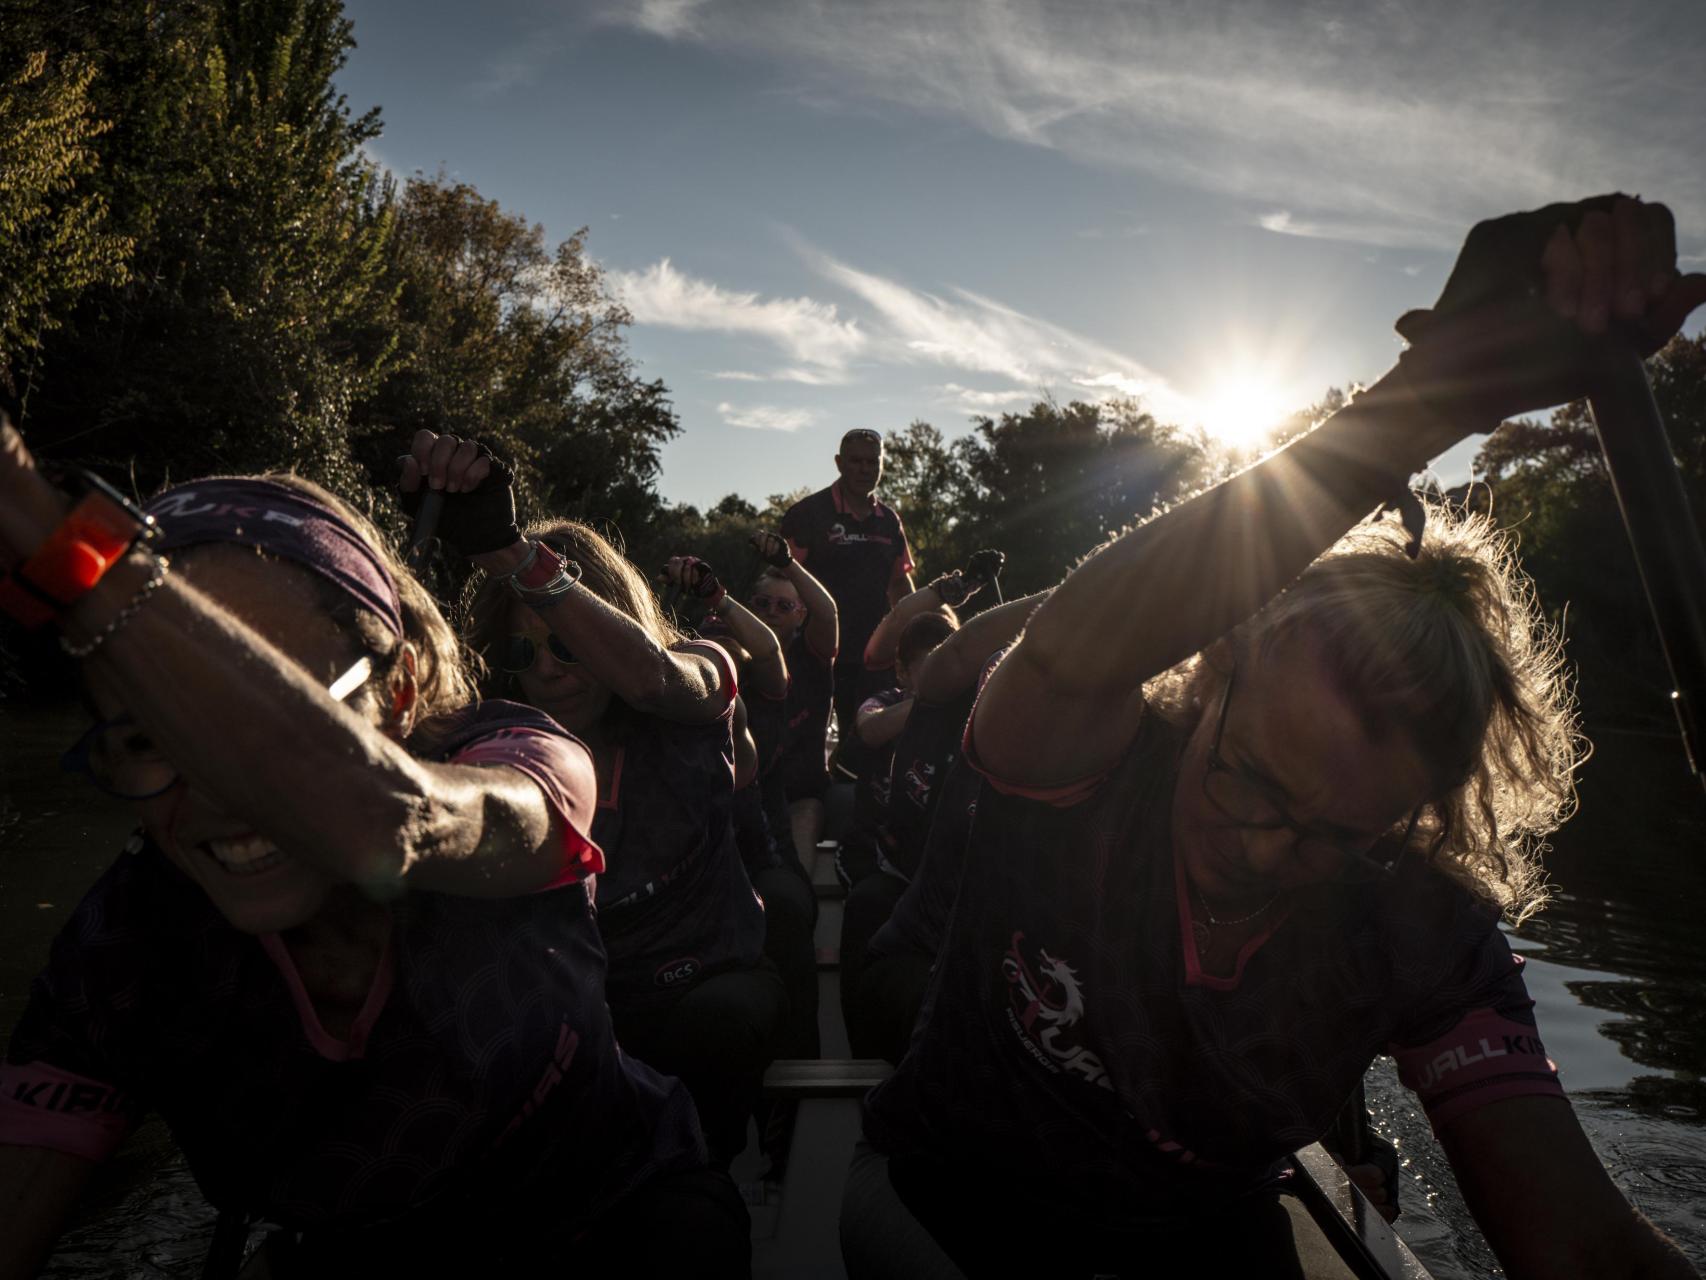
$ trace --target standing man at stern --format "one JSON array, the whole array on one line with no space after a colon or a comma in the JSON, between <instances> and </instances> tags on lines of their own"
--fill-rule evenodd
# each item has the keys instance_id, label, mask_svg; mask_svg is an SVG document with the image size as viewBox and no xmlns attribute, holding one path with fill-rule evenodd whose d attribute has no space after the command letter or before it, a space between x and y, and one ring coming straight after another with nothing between
<instances>
[{"instance_id":1,"label":"standing man at stern","mask_svg":"<svg viewBox=\"0 0 1706 1280\"><path fill-rule=\"evenodd\" d=\"M780 526L794 553L824 585L835 600L840 614L840 644L834 672L834 704L843 742L848 742L859 702L887 680L887 672L867 672L862 657L873 630L895 602L914 591L911 575L914 565L899 514L875 496L882 473L883 451L881 434L869 428L857 428L844 434L835 459L839 480L792 505ZM843 768L854 763L841 754Z\"/></svg>"}]
</instances>

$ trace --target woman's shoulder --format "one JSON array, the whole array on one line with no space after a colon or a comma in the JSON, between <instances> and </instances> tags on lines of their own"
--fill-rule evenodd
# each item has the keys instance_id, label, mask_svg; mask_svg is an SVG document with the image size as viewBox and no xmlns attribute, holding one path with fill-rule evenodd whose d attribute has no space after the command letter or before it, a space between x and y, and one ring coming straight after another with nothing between
<instances>
[{"instance_id":1,"label":"woman's shoulder","mask_svg":"<svg viewBox=\"0 0 1706 1280\"><path fill-rule=\"evenodd\" d=\"M499 699L487 699L429 717L417 725L408 740L408 748L418 759L445 760L477 742L506 734L529 733L573 741L573 736L547 714L531 706Z\"/></svg>"}]
</instances>

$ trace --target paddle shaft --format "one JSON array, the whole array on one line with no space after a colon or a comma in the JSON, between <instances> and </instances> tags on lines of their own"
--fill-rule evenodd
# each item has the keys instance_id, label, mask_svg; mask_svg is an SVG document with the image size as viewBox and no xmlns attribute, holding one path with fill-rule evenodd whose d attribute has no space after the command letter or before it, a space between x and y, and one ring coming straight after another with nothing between
<instances>
[{"instance_id":1,"label":"paddle shaft","mask_svg":"<svg viewBox=\"0 0 1706 1280\"><path fill-rule=\"evenodd\" d=\"M1632 352L1600 369L1590 403L1604 458L1673 683L1672 701L1691 769L1706 787L1706 744L1701 716L1706 715L1706 553L1683 486L1681 475L1641 359Z\"/></svg>"},{"instance_id":2,"label":"paddle shaft","mask_svg":"<svg viewBox=\"0 0 1706 1280\"><path fill-rule=\"evenodd\" d=\"M445 493L441 490L427 489L422 494L411 536L407 562L411 570L419 573L435 535L445 500Z\"/></svg>"}]
</instances>

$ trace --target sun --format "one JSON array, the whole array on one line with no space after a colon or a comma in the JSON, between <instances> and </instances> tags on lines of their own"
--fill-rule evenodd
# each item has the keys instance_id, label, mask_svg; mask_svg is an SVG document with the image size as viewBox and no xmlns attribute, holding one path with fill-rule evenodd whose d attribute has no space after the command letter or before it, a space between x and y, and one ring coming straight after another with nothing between
<instances>
[{"instance_id":1,"label":"sun","mask_svg":"<svg viewBox=\"0 0 1706 1280\"><path fill-rule=\"evenodd\" d=\"M1249 375L1232 375L1219 380L1199 403L1200 424L1208 434L1223 445L1237 452L1259 448L1295 407L1284 392L1274 384Z\"/></svg>"}]
</instances>

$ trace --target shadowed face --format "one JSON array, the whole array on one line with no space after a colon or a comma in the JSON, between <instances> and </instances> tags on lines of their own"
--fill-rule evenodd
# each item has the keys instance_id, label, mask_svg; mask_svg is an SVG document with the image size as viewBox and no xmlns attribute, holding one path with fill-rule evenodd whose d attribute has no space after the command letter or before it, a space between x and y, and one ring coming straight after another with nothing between
<instances>
[{"instance_id":1,"label":"shadowed face","mask_svg":"<svg viewBox=\"0 0 1706 1280\"><path fill-rule=\"evenodd\" d=\"M235 928L255 935L298 927L316 915L339 880L312 862L258 834L247 820L231 813L182 773L164 793L133 802L139 820L166 857L202 889ZM305 570L261 558L245 549L217 545L174 558L174 572L219 603L283 651L316 680L330 686L361 654L360 646L327 617L315 580ZM103 678L103 668L89 672L89 692L104 721L127 713L123 688ZM369 687L352 692L345 704L379 724L381 706ZM231 733L235 727L213 718L205 729L210 738Z\"/></svg>"},{"instance_id":2,"label":"shadowed face","mask_svg":"<svg viewBox=\"0 0 1706 1280\"><path fill-rule=\"evenodd\" d=\"M847 491L867 498L875 492L882 475L882 445L879 437L859 435L845 440L835 460L842 483Z\"/></svg>"},{"instance_id":3,"label":"shadowed face","mask_svg":"<svg viewBox=\"0 0 1706 1280\"><path fill-rule=\"evenodd\" d=\"M1336 880L1348 869L1344 850L1366 853L1399 829L1431 795L1431 772L1407 736L1396 732L1373 738L1361 712L1347 700L1308 641L1302 640L1241 660L1231 698L1222 701L1218 688L1188 744L1174 798L1174 839L1187 874L1199 893L1213 904L1241 904L1269 898L1275 893ZM1217 731L1222 772L1244 793L1261 799L1253 816L1261 825L1238 822L1212 800L1204 784Z\"/></svg>"},{"instance_id":4,"label":"shadowed face","mask_svg":"<svg viewBox=\"0 0 1706 1280\"><path fill-rule=\"evenodd\" d=\"M782 578L764 577L759 579L747 601L748 608L770 628L782 645L786 645L805 622L805 612L793 583Z\"/></svg>"},{"instance_id":5,"label":"shadowed face","mask_svg":"<svg viewBox=\"0 0 1706 1280\"><path fill-rule=\"evenodd\" d=\"M546 713L571 733L586 735L602 720L612 698L611 690L599 681L579 662L565 662L551 649L549 628L536 612L515 600L508 608L508 634L526 636L534 648L532 664L525 670L512 675L516 691L514 696Z\"/></svg>"}]
</instances>

